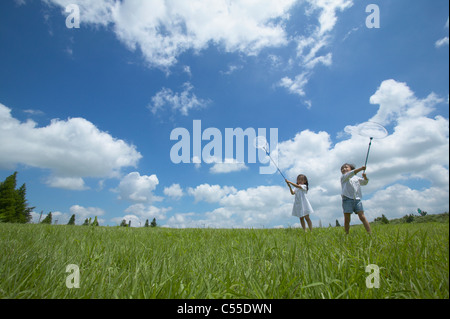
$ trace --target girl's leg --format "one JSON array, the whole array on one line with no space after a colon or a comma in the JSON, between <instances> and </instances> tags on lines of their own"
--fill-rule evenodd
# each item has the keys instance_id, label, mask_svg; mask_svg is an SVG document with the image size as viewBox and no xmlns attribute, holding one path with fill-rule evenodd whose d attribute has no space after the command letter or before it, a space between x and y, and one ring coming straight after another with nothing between
<instances>
[{"instance_id":1,"label":"girl's leg","mask_svg":"<svg viewBox=\"0 0 450 319\"><path fill-rule=\"evenodd\" d=\"M371 233L371 229L370 225L365 216L363 211L357 213L366 230L369 234Z\"/></svg>"},{"instance_id":2,"label":"girl's leg","mask_svg":"<svg viewBox=\"0 0 450 319\"><path fill-rule=\"evenodd\" d=\"M344 228L347 235L349 232L351 217L351 213L344 213Z\"/></svg>"},{"instance_id":3,"label":"girl's leg","mask_svg":"<svg viewBox=\"0 0 450 319\"><path fill-rule=\"evenodd\" d=\"M300 217L300 219L301 225L304 231L306 231L306 225L305 224L304 217Z\"/></svg>"},{"instance_id":4,"label":"girl's leg","mask_svg":"<svg viewBox=\"0 0 450 319\"><path fill-rule=\"evenodd\" d=\"M312 223L309 217L309 215L306 215L305 218L306 221L310 230L311 232L312 230Z\"/></svg>"}]
</instances>

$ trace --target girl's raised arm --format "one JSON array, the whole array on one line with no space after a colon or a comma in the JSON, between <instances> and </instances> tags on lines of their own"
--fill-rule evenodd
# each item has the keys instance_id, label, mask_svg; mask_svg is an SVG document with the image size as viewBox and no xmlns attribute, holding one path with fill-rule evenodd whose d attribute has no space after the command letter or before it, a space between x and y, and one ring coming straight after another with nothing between
<instances>
[{"instance_id":1,"label":"girl's raised arm","mask_svg":"<svg viewBox=\"0 0 450 319\"><path fill-rule=\"evenodd\" d=\"M292 195L295 195L294 191L292 190L291 185L292 184L295 186L294 184L286 179L285 180L289 188Z\"/></svg>"}]
</instances>

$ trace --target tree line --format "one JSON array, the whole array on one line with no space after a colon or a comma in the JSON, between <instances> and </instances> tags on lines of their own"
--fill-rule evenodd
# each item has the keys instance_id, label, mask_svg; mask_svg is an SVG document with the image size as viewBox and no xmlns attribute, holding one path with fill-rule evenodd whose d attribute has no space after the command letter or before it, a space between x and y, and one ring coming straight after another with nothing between
<instances>
[{"instance_id":1,"label":"tree line","mask_svg":"<svg viewBox=\"0 0 450 319\"><path fill-rule=\"evenodd\" d=\"M7 223L29 223L32 218L31 213L36 207L30 207L26 198L26 184L24 183L20 188L16 189L17 185L17 172L15 172L9 176L2 182L0 182L0 222ZM99 226L97 215L92 222L92 218L86 218L82 226ZM41 221L39 218L39 223L46 224L52 224L53 220L52 212L49 212L45 218ZM144 227L157 227L156 219L154 217L150 224L148 218L146 221ZM75 214L73 214L70 219L67 225L75 225ZM127 224L124 219L120 225L120 226L131 227L131 221Z\"/></svg>"}]
</instances>

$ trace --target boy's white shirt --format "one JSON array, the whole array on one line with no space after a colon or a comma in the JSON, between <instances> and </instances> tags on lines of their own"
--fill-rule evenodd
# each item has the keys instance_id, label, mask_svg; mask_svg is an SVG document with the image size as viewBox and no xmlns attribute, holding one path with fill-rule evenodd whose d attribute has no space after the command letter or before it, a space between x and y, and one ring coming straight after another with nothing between
<instances>
[{"instance_id":1,"label":"boy's white shirt","mask_svg":"<svg viewBox=\"0 0 450 319\"><path fill-rule=\"evenodd\" d=\"M362 197L361 186L367 185L368 181L363 178L356 176L356 175L353 170L341 176L342 195L351 199L361 199Z\"/></svg>"}]
</instances>

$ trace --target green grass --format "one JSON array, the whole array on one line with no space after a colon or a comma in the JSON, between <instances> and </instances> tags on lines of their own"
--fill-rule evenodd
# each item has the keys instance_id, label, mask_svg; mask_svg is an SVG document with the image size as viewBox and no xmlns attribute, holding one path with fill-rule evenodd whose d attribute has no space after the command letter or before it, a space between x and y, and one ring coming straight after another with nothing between
<instances>
[{"instance_id":1,"label":"green grass","mask_svg":"<svg viewBox=\"0 0 450 319\"><path fill-rule=\"evenodd\" d=\"M342 228L315 228L312 233L305 233L300 229L179 229L34 225L0 224L0 298L7 298L269 298L449 298L449 225L440 223L375 225L371 236L360 226L352 227L349 235L345 235ZM367 289L365 267L374 263L380 267L380 288ZM80 270L80 288L66 288L66 266L70 264L77 264Z\"/></svg>"}]
</instances>

